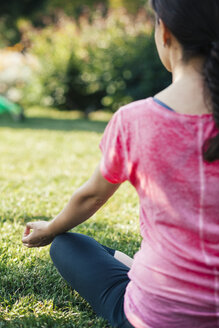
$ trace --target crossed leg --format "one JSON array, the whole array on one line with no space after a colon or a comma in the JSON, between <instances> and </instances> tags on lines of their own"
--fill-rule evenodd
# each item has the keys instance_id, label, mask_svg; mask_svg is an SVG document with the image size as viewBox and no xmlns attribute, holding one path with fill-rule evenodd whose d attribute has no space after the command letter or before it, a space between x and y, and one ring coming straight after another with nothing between
<instances>
[{"instance_id":1,"label":"crossed leg","mask_svg":"<svg viewBox=\"0 0 219 328\"><path fill-rule=\"evenodd\" d=\"M124 303L124 296L127 284L129 283L128 273L129 267L122 262L131 265L131 260L127 256L123 256L121 252L117 252L107 247L100 244L95 240L85 235L74 233L66 233L56 237L51 245L50 254L55 266L64 279L89 303L97 314L107 320L113 327L124 328L129 328L133 327L128 321L125 315L123 307Z\"/></svg>"}]
</instances>

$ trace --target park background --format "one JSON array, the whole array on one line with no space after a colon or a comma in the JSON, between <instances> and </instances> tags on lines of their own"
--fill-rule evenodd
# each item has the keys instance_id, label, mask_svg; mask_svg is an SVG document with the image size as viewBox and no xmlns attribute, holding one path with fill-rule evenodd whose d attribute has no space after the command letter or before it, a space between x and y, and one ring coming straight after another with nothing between
<instances>
[{"instance_id":1,"label":"park background","mask_svg":"<svg viewBox=\"0 0 219 328\"><path fill-rule=\"evenodd\" d=\"M110 0L106 1L88 0L84 1L54 0L8 0L0 4L0 95L17 104L24 109L25 119L20 121L7 107L0 115L0 230L0 327L42 327L109 327L105 321L97 318L86 302L61 279L53 266L49 257L49 247L38 249L25 249L20 241L26 222L34 220L48 220L54 217L64 206L75 189L88 179L97 165L101 155L98 146L105 127L112 115L119 107L132 101L152 96L170 83L170 76L161 65L154 45L154 15L147 0ZM138 219L138 198L131 186L126 182L102 209L92 218L74 230L90 235L102 243L125 252L131 256L139 249L140 241Z\"/></svg>"}]
</instances>

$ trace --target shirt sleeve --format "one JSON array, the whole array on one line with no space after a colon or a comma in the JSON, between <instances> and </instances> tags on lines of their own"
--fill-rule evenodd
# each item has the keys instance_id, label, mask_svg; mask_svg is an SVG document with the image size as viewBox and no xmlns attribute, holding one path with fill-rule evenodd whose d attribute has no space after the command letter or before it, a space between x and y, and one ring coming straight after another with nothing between
<instances>
[{"instance_id":1,"label":"shirt sleeve","mask_svg":"<svg viewBox=\"0 0 219 328\"><path fill-rule=\"evenodd\" d=\"M105 179L112 183L121 183L128 179L127 176L127 155L126 151L125 138L124 127L122 124L121 113L121 109L115 113L111 120L108 124L104 132L102 139L100 143L100 148L102 152L102 156L100 168L102 174Z\"/></svg>"}]
</instances>

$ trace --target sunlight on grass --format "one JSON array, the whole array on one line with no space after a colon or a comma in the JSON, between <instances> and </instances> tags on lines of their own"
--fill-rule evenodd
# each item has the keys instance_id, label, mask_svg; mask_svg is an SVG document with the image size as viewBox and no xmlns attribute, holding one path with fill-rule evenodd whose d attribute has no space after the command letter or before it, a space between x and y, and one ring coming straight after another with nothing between
<instances>
[{"instance_id":1,"label":"sunlight on grass","mask_svg":"<svg viewBox=\"0 0 219 328\"><path fill-rule=\"evenodd\" d=\"M49 246L39 249L27 249L22 246L21 239L25 223L31 220L43 219L48 220L58 213L66 203L75 189L89 178L100 159L99 143L106 124L110 117L109 113L93 113L90 122L82 118L80 112L60 112L53 110L43 110L39 108L35 108L28 112L26 121L21 123L13 122L6 116L0 117L0 133L1 137L0 150L0 192L1 196L0 223L1 232L0 237L0 327L66 327L107 327L106 321L97 318L86 302L75 292L70 289L56 272L49 257ZM133 188L126 182L101 210L93 217L75 230L90 235L102 243L121 250L132 256L138 249L140 242L138 220L138 200Z\"/></svg>"}]
</instances>

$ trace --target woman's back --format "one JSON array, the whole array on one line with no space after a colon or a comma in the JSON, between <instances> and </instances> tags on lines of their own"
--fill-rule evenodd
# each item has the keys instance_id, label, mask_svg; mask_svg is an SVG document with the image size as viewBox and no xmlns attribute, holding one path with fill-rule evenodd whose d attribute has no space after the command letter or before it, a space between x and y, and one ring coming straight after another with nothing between
<instances>
[{"instance_id":1,"label":"woman's back","mask_svg":"<svg viewBox=\"0 0 219 328\"><path fill-rule=\"evenodd\" d=\"M219 190L219 161L209 163L203 160L203 144L218 132L211 114L191 115L174 113L155 102L152 97L132 104L125 107L116 114L108 129L107 140L103 138L105 158L108 168L101 167L105 177L113 182L112 178L107 172L113 172L113 179L128 179L135 187L140 197L140 223L143 240L140 251L136 254L133 266L129 274L131 281L127 289L125 300L126 316L134 323L128 314L135 315L153 327L182 327L182 316L186 327L192 327L195 314L196 327L206 326L206 313L210 314L213 321L217 320L217 310L219 306L219 236L218 232L219 212L218 200ZM162 314L162 326L161 325L161 314L157 312L158 304L164 308L166 312ZM114 161L120 162L120 170L113 171ZM106 144L110 144L110 149L106 149ZM175 311L182 314L175 316ZM118 154L114 158L111 154ZM188 316L188 309L192 310ZM217 327L211 323L210 327ZM116 148L111 148L114 143Z\"/></svg>"}]
</instances>

